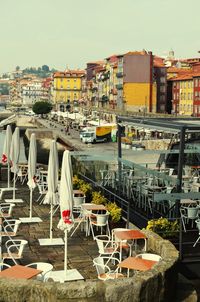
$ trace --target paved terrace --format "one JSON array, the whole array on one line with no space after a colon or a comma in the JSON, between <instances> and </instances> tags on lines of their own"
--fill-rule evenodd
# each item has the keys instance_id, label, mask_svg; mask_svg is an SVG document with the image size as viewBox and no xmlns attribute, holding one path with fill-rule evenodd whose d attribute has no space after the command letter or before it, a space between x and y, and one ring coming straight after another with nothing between
<instances>
[{"instance_id":1,"label":"paved terrace","mask_svg":"<svg viewBox=\"0 0 200 302\"><path fill-rule=\"evenodd\" d=\"M33 216L38 216L44 221L40 223L26 224L21 224L18 231L18 236L14 238L24 239L28 241L28 245L25 250L23 259L19 261L19 264L25 265L34 262L48 262L52 264L55 270L62 270L64 266L64 246L50 247L47 246L43 247L39 245L38 238L49 238L49 212L50 206L33 202ZM78 269L85 279L92 279L97 278L96 270L93 266L92 259L98 255L98 252L95 241L93 241L92 237L85 237L85 233L77 230L73 236L74 237L68 239L68 267ZM16 193L16 198L22 198L25 202L22 204L16 204L13 214L13 218L28 217L29 213L29 190L27 185L21 185L18 181L16 188L19 188ZM58 229L57 226L59 219L60 211L58 210L54 216L53 222L54 232L54 237L64 237L64 232ZM33 201L38 199L38 191L36 187L33 194ZM12 192L5 192L3 198L12 198ZM6 187L7 183L3 178L0 182L0 187ZM12 260L9 264L13 265Z\"/></svg>"}]
</instances>

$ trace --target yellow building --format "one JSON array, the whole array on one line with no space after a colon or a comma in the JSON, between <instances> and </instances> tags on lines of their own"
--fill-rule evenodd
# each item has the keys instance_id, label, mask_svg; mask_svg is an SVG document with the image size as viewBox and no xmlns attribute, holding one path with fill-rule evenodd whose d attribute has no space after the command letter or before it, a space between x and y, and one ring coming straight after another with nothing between
<instances>
[{"instance_id":1,"label":"yellow building","mask_svg":"<svg viewBox=\"0 0 200 302\"><path fill-rule=\"evenodd\" d=\"M176 82L176 88L178 85L179 89L179 114L183 115L190 116L193 114L193 78L192 74L184 75L178 77L174 79L174 86ZM175 98L175 92L173 98L174 100Z\"/></svg>"},{"instance_id":2,"label":"yellow building","mask_svg":"<svg viewBox=\"0 0 200 302\"><path fill-rule=\"evenodd\" d=\"M152 112L156 112L156 101L157 103L156 94L156 83L153 83L151 88L150 83L124 83L123 88L123 96L126 103L126 109L132 111L146 112L146 113L150 111ZM151 110L149 110L150 103L149 99L152 99Z\"/></svg>"},{"instance_id":3,"label":"yellow building","mask_svg":"<svg viewBox=\"0 0 200 302\"><path fill-rule=\"evenodd\" d=\"M53 97L53 103L56 104L62 104L69 103L73 104L75 102L73 101L78 102L82 97L82 80L85 75L85 71L81 70L67 70L64 72L58 72L54 73L53 78L53 93L52 91Z\"/></svg>"}]
</instances>

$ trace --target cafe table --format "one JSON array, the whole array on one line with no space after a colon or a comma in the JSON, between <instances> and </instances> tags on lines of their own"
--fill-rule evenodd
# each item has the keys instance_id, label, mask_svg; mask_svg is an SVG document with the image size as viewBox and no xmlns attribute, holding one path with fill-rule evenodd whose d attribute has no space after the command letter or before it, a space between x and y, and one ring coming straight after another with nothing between
<instances>
[{"instance_id":1,"label":"cafe table","mask_svg":"<svg viewBox=\"0 0 200 302\"><path fill-rule=\"evenodd\" d=\"M147 247L147 239L146 235L139 230L127 229L126 230L122 231L124 230L115 231L114 233L118 239L119 240L123 243L124 240L132 240L132 242L136 241L140 239L143 239L145 243L144 247L144 251L146 251ZM120 243L120 256L122 253L122 246ZM133 244L133 242L130 246L130 249Z\"/></svg>"},{"instance_id":2,"label":"cafe table","mask_svg":"<svg viewBox=\"0 0 200 302\"><path fill-rule=\"evenodd\" d=\"M31 279L35 277L43 271L37 269L25 266L19 265L15 265L11 267L4 270L0 272L0 277L8 278L23 279Z\"/></svg>"},{"instance_id":3,"label":"cafe table","mask_svg":"<svg viewBox=\"0 0 200 302\"><path fill-rule=\"evenodd\" d=\"M134 257L129 257L127 258L118 264L118 267L121 268L126 268L128 270L127 273L127 277L129 277L129 270L131 269L139 271L146 271L152 269L152 267L158 262L156 261L150 260Z\"/></svg>"}]
</instances>

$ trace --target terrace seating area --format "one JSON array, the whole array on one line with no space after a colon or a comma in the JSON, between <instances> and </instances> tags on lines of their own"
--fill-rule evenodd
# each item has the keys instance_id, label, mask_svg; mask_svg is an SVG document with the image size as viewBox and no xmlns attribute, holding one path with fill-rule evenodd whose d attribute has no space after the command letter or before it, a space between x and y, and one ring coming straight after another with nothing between
<instances>
[{"instance_id":1,"label":"terrace seating area","mask_svg":"<svg viewBox=\"0 0 200 302\"><path fill-rule=\"evenodd\" d=\"M79 222L82 218L82 223L75 223L68 239L68 267L72 269L76 268L85 280L94 279L106 280L121 277L126 278L131 272L143 270L136 266L135 270L130 267L120 267L120 263L127 258L133 259L139 253L144 252L148 252L148 240L145 235L141 231L121 228L111 230L108 220L109 214L105 206L89 203L85 203L85 196L79 192L74 190L75 200L74 210L75 220L80 217ZM6 272L7 266L11 266L7 272L15 275L18 270L22 276L26 276L42 281L52 281L51 271L63 269L64 250L64 246L39 246L38 239L44 236L48 238L49 226L49 206L39 202L37 202L40 192L37 188L33 193L33 213L42 219L42 222L29 224L21 223L19 219L22 215L25 217L29 215L29 188L19 180L17 181L18 195L23 198L24 203L16 205L12 205L12 210L8 218L3 216L3 210L1 217L1 252L3 276ZM53 230L55 237L63 237L63 232L56 227L60 218L60 212L58 209L54 215ZM12 192L5 192L5 198L12 197ZM102 271L105 271L106 277L102 277ZM24 267L32 269L32 271L27 271ZM5 203L2 201L2 209Z\"/></svg>"}]
</instances>

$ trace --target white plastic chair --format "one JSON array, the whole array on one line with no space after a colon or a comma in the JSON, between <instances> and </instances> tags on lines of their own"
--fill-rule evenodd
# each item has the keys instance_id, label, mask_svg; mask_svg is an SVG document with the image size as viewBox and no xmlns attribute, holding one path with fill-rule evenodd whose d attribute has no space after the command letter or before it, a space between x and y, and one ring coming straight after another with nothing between
<instances>
[{"instance_id":1,"label":"white plastic chair","mask_svg":"<svg viewBox=\"0 0 200 302\"><path fill-rule=\"evenodd\" d=\"M156 254L150 253L142 253L137 255L136 254L136 258L141 258L147 260L157 261L157 262L162 260L162 257Z\"/></svg>"},{"instance_id":2,"label":"white plastic chair","mask_svg":"<svg viewBox=\"0 0 200 302\"><path fill-rule=\"evenodd\" d=\"M107 232L110 238L110 231L108 221L110 213L108 212L104 213L106 214L95 214L93 213L89 216L90 228L92 232L93 238L94 240L95 238L93 226L97 227L96 228L100 227L101 231L101 236L102 234L103 227L106 227L107 231Z\"/></svg>"},{"instance_id":3,"label":"white plastic chair","mask_svg":"<svg viewBox=\"0 0 200 302\"><path fill-rule=\"evenodd\" d=\"M15 263L13 264L17 264L16 259L21 259L23 256L23 252L25 247L28 243L28 241L24 240L20 240L14 239L16 240L10 240L6 241L5 245L6 251L6 253L3 253L2 256L2 261L4 262L5 259L10 259Z\"/></svg>"},{"instance_id":4,"label":"white plastic chair","mask_svg":"<svg viewBox=\"0 0 200 302\"><path fill-rule=\"evenodd\" d=\"M119 271L119 267L112 269L110 268L108 264L111 263L119 263L119 259L112 257L98 257L93 259L93 263L96 268L98 276L98 279L101 280L106 281L106 280L122 278L125 276L117 271Z\"/></svg>"},{"instance_id":5,"label":"white plastic chair","mask_svg":"<svg viewBox=\"0 0 200 302\"><path fill-rule=\"evenodd\" d=\"M15 205L14 203L1 203L0 206L0 217L7 218L8 218L12 216L12 212Z\"/></svg>"},{"instance_id":6,"label":"white plastic chair","mask_svg":"<svg viewBox=\"0 0 200 302\"><path fill-rule=\"evenodd\" d=\"M53 265L49 263L41 262L37 262L35 263L31 263L25 266L37 269L42 271L41 273L37 275L36 279L39 281L45 281L45 279L48 279L49 275L49 274L53 269Z\"/></svg>"},{"instance_id":7,"label":"white plastic chair","mask_svg":"<svg viewBox=\"0 0 200 302\"><path fill-rule=\"evenodd\" d=\"M39 202L39 200L41 204L42 203L48 191L47 183L45 182L38 182L37 184L39 192L39 196L36 202ZM42 197L42 201L41 199Z\"/></svg>"},{"instance_id":8,"label":"white plastic chair","mask_svg":"<svg viewBox=\"0 0 200 302\"><path fill-rule=\"evenodd\" d=\"M193 207L187 207L181 206L180 209L181 218L183 227L185 232L186 232L186 228L185 224L188 220L192 220L192 226L193 228L193 223L199 216L199 206Z\"/></svg>"}]
</instances>

